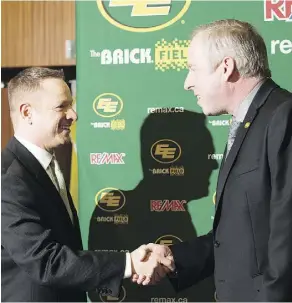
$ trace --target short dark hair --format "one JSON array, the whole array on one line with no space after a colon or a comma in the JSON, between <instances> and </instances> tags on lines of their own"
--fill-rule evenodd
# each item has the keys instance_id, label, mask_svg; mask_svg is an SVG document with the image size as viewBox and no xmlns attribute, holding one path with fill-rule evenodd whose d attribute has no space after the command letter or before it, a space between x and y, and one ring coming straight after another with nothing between
<instances>
[{"instance_id":1,"label":"short dark hair","mask_svg":"<svg viewBox=\"0 0 292 303\"><path fill-rule=\"evenodd\" d=\"M15 100L17 99L17 95L27 92L33 92L37 91L40 87L41 82L46 79L52 78L64 80L64 74L63 70L57 70L48 68L40 67L32 67L24 69L20 72L13 78L9 81L8 86L8 96L10 111L14 111Z\"/></svg>"}]
</instances>

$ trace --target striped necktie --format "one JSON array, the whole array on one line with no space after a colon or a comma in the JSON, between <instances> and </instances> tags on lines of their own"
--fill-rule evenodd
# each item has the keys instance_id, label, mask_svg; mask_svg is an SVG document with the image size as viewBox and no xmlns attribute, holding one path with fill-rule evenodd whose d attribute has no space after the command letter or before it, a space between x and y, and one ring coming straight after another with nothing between
<instances>
[{"instance_id":1,"label":"striped necktie","mask_svg":"<svg viewBox=\"0 0 292 303\"><path fill-rule=\"evenodd\" d=\"M240 121L236 121L236 120L233 116L232 122L229 129L228 140L227 144L226 159L230 151L233 144L238 130L241 123Z\"/></svg>"},{"instance_id":2,"label":"striped necktie","mask_svg":"<svg viewBox=\"0 0 292 303\"><path fill-rule=\"evenodd\" d=\"M73 216L69 201L67 194L67 190L64 178L62 172L58 163L55 156L53 156L50 166L51 167L54 179L55 179L53 183L54 183L61 197L64 202L66 208L70 217L70 218L73 223Z\"/></svg>"}]
</instances>

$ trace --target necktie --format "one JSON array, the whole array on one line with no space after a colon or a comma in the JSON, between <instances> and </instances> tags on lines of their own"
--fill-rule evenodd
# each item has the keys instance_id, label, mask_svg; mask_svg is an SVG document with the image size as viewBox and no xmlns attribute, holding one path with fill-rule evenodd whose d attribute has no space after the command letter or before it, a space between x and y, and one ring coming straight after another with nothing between
<instances>
[{"instance_id":1,"label":"necktie","mask_svg":"<svg viewBox=\"0 0 292 303\"><path fill-rule=\"evenodd\" d=\"M242 122L237 121L233 116L232 122L230 126L228 137L227 147L226 156L225 160L226 159L230 151L233 144L238 130L241 123Z\"/></svg>"},{"instance_id":2,"label":"necktie","mask_svg":"<svg viewBox=\"0 0 292 303\"><path fill-rule=\"evenodd\" d=\"M64 203L69 215L72 222L73 222L73 218L72 209L71 211L70 205L67 194L67 190L64 178L62 172L58 163L54 155L53 157L50 166L51 166L54 180L53 181Z\"/></svg>"}]
</instances>

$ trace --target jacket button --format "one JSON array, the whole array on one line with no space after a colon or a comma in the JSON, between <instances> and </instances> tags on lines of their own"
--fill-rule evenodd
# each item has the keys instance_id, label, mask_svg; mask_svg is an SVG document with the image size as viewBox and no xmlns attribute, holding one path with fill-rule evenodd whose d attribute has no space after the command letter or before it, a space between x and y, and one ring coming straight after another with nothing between
<instances>
[{"instance_id":1,"label":"jacket button","mask_svg":"<svg viewBox=\"0 0 292 303\"><path fill-rule=\"evenodd\" d=\"M220 242L216 240L214 243L214 247L217 248L220 246Z\"/></svg>"}]
</instances>

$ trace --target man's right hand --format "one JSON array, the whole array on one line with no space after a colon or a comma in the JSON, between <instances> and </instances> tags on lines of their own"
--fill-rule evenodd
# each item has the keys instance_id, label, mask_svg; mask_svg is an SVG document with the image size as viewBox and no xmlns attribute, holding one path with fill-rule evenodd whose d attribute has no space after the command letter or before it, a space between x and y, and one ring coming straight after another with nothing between
<instances>
[{"instance_id":1,"label":"man's right hand","mask_svg":"<svg viewBox=\"0 0 292 303\"><path fill-rule=\"evenodd\" d=\"M132 265L132 281L137 283L145 285L154 284L160 281L165 275L169 273L175 269L174 261L172 253L168 246L161 245L150 243L149 244L140 246L140 247L131 253Z\"/></svg>"}]
</instances>

